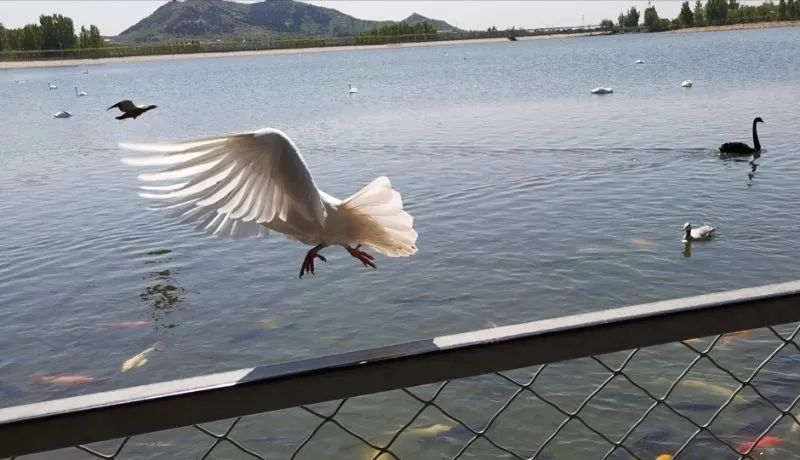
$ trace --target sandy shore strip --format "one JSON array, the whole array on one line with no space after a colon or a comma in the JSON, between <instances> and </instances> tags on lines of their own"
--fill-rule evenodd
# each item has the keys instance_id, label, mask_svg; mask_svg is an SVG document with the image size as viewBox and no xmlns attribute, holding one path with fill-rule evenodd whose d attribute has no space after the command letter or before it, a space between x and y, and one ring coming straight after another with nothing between
<instances>
[{"instance_id":1,"label":"sandy shore strip","mask_svg":"<svg viewBox=\"0 0 800 460\"><path fill-rule=\"evenodd\" d=\"M90 65L128 63L207 58L272 55L369 50L459 45L504 42L510 42L506 37L492 38L451 40L374 45L355 45L323 47L237 51L152 55L91 59L42 60L36 61L0 61L0 70L48 67L81 66ZM579 33L575 34L563 34L517 37L519 41L563 38L569 38L599 35L596 33Z\"/></svg>"},{"instance_id":2,"label":"sandy shore strip","mask_svg":"<svg viewBox=\"0 0 800 460\"><path fill-rule=\"evenodd\" d=\"M800 21L775 21L771 22L746 23L716 26L708 26L688 28L663 32L669 34L686 33L709 32L755 29L789 27L800 27Z\"/></svg>"}]
</instances>

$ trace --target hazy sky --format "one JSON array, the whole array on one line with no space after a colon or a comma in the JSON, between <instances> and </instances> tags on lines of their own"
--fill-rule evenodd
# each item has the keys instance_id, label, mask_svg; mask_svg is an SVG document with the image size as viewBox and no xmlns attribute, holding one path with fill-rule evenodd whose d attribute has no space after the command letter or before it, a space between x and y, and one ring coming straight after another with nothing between
<instances>
[{"instance_id":1,"label":"hazy sky","mask_svg":"<svg viewBox=\"0 0 800 460\"><path fill-rule=\"evenodd\" d=\"M364 0L318 1L312 0L307 3L333 8L362 19L386 19L399 20L415 12L425 16L444 20L458 27L468 29L484 29L493 25L502 28L514 26L528 28L567 25L595 24L604 18L615 19L621 11L635 5L642 11L647 5L648 1L531 1L462 1L456 0L422 1ZM37 22L40 14L60 13L73 18L77 30L81 25L96 24L104 35L115 35L151 13L166 1L141 0L87 1L29 1L0 1L0 21L7 27L19 27L30 22ZM655 0L651 3L656 6L660 16L670 18L677 15L681 1Z\"/></svg>"}]
</instances>

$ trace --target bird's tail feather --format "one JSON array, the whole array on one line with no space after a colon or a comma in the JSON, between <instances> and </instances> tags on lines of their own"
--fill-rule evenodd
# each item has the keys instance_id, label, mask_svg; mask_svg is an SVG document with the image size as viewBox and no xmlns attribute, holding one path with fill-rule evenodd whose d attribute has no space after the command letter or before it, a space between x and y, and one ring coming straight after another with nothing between
<instances>
[{"instance_id":1,"label":"bird's tail feather","mask_svg":"<svg viewBox=\"0 0 800 460\"><path fill-rule=\"evenodd\" d=\"M409 256L417 252L416 242L418 234L413 228L413 217L403 210L403 206L400 194L392 188L389 179L383 176L374 180L360 191L343 201L339 209L355 220L365 219L365 222L359 222L358 228L363 229L358 242L372 247L377 251L385 255L393 257L402 257Z\"/></svg>"}]
</instances>

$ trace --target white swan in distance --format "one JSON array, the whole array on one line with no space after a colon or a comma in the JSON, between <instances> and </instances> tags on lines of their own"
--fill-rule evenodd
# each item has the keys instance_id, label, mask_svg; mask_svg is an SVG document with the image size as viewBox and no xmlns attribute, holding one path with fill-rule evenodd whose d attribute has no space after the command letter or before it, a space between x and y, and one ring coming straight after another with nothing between
<instances>
[{"instance_id":1,"label":"white swan in distance","mask_svg":"<svg viewBox=\"0 0 800 460\"><path fill-rule=\"evenodd\" d=\"M70 112L66 111L60 111L52 115L56 118L68 118L72 116L72 115Z\"/></svg>"},{"instance_id":2,"label":"white swan in distance","mask_svg":"<svg viewBox=\"0 0 800 460\"><path fill-rule=\"evenodd\" d=\"M693 84L692 80L685 80L682 84L681 86L686 88L690 88L694 85Z\"/></svg>"},{"instance_id":3,"label":"white swan in distance","mask_svg":"<svg viewBox=\"0 0 800 460\"><path fill-rule=\"evenodd\" d=\"M683 227L684 233L684 237L681 241L685 243L693 241L707 241L711 239L715 236L716 228L706 224L694 229L690 223L686 223Z\"/></svg>"},{"instance_id":4,"label":"white swan in distance","mask_svg":"<svg viewBox=\"0 0 800 460\"><path fill-rule=\"evenodd\" d=\"M343 200L335 198L318 189L303 157L289 137L279 130L268 128L257 131L196 140L149 144L119 144L122 149L156 153L148 156L122 159L124 163L137 166L167 166L163 171L140 174L141 181L171 181L180 183L163 186L143 186L142 197L166 200L166 208L175 210L183 220L200 222L198 228L216 235L236 237L261 234L273 230L302 243L313 246L306 255L300 270L300 277L308 273L314 274L314 258L327 261L319 252L327 246L340 245L365 266L375 268L374 257L360 249L362 245L371 247L381 254L392 257L405 257L416 253L417 232L413 228L413 218L404 210L400 194L392 188L388 177L379 177L355 194Z\"/></svg>"},{"instance_id":5,"label":"white swan in distance","mask_svg":"<svg viewBox=\"0 0 800 460\"><path fill-rule=\"evenodd\" d=\"M599 87L592 90L591 91L592 94L601 95L606 94L610 94L614 93L612 88L603 87Z\"/></svg>"},{"instance_id":6,"label":"white swan in distance","mask_svg":"<svg viewBox=\"0 0 800 460\"><path fill-rule=\"evenodd\" d=\"M635 62L635 64L643 64L644 62L643 60L639 59L638 58Z\"/></svg>"},{"instance_id":7,"label":"white swan in distance","mask_svg":"<svg viewBox=\"0 0 800 460\"><path fill-rule=\"evenodd\" d=\"M57 86L56 85L52 85L52 84L48 82L48 86L49 90L53 90L57 89Z\"/></svg>"},{"instance_id":8,"label":"white swan in distance","mask_svg":"<svg viewBox=\"0 0 800 460\"><path fill-rule=\"evenodd\" d=\"M79 92L78 89L77 85L75 88L76 96L81 97L89 95L86 92L82 91Z\"/></svg>"},{"instance_id":9,"label":"white swan in distance","mask_svg":"<svg viewBox=\"0 0 800 460\"><path fill-rule=\"evenodd\" d=\"M351 94L358 93L358 90L355 86L354 88L350 82L348 82L349 89L349 93Z\"/></svg>"}]
</instances>

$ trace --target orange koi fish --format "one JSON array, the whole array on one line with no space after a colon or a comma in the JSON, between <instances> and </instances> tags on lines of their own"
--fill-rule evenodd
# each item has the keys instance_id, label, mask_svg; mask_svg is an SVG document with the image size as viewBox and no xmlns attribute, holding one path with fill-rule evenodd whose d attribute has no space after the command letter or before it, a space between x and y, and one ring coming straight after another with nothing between
<instances>
[{"instance_id":1,"label":"orange koi fish","mask_svg":"<svg viewBox=\"0 0 800 460\"><path fill-rule=\"evenodd\" d=\"M743 453L750 451L751 449L776 447L780 445L782 441L779 437L775 436L765 436L754 443L754 441L750 441L742 442L738 447L738 452Z\"/></svg>"},{"instance_id":2,"label":"orange koi fish","mask_svg":"<svg viewBox=\"0 0 800 460\"><path fill-rule=\"evenodd\" d=\"M84 375L55 375L53 376L33 376L32 378L35 382L45 384L51 384L67 386L91 383L95 380L92 377Z\"/></svg>"}]
</instances>

